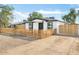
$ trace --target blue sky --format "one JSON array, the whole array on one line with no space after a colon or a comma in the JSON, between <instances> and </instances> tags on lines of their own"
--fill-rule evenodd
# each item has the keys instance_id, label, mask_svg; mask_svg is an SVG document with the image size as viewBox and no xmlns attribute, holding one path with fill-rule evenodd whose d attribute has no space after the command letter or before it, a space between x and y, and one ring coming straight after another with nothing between
<instances>
[{"instance_id":1,"label":"blue sky","mask_svg":"<svg viewBox=\"0 0 79 59\"><path fill-rule=\"evenodd\" d=\"M14 6L14 11L13 11L15 16L14 17L14 22L19 22L23 20L24 19L26 19L26 21L29 15L29 13L31 13L35 11L36 11L44 15L44 17L51 17L52 16L59 20L62 20L62 16L68 13L70 8L76 8L74 9L79 10L79 5L77 4L12 4L13 8ZM79 22L77 17L77 24Z\"/></svg>"}]
</instances>

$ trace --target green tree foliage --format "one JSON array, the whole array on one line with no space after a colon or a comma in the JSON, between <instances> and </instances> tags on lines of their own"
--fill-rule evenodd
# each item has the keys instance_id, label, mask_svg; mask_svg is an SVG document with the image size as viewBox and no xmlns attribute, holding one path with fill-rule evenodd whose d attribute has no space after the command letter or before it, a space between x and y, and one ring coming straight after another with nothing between
<instances>
[{"instance_id":1,"label":"green tree foliage","mask_svg":"<svg viewBox=\"0 0 79 59\"><path fill-rule=\"evenodd\" d=\"M30 14L29 15L28 21L32 21L33 19L38 18L40 19L43 18L43 15L37 12L34 12Z\"/></svg>"},{"instance_id":2,"label":"green tree foliage","mask_svg":"<svg viewBox=\"0 0 79 59\"><path fill-rule=\"evenodd\" d=\"M63 16L62 19L66 22L71 24L75 24L76 20L77 14L75 10L75 9L72 8L72 10L71 8L69 14Z\"/></svg>"},{"instance_id":3,"label":"green tree foliage","mask_svg":"<svg viewBox=\"0 0 79 59\"><path fill-rule=\"evenodd\" d=\"M11 6L7 5L4 6L0 8L1 9L0 14L0 27L7 27L9 23L9 22L13 17L12 18L13 14L12 16L12 10L15 9Z\"/></svg>"}]
</instances>

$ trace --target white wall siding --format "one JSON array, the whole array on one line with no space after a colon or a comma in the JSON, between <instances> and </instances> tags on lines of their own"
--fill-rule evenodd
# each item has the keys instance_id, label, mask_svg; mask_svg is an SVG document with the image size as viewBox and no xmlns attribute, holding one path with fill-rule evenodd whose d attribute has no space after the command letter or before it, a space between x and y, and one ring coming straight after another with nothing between
<instances>
[{"instance_id":1,"label":"white wall siding","mask_svg":"<svg viewBox=\"0 0 79 59\"><path fill-rule=\"evenodd\" d=\"M59 29L60 24L61 25L65 25L64 24L63 22L57 22L57 34L60 34Z\"/></svg>"},{"instance_id":2,"label":"white wall siding","mask_svg":"<svg viewBox=\"0 0 79 59\"><path fill-rule=\"evenodd\" d=\"M57 22L53 22L53 29L57 29Z\"/></svg>"},{"instance_id":3,"label":"white wall siding","mask_svg":"<svg viewBox=\"0 0 79 59\"><path fill-rule=\"evenodd\" d=\"M59 25L65 25L63 24L65 23L61 22L55 21L57 22L53 22L53 29L56 29L57 30L57 34L59 34Z\"/></svg>"},{"instance_id":4,"label":"white wall siding","mask_svg":"<svg viewBox=\"0 0 79 59\"><path fill-rule=\"evenodd\" d=\"M29 31L29 23L26 23L25 25L25 29L28 29Z\"/></svg>"},{"instance_id":5,"label":"white wall siding","mask_svg":"<svg viewBox=\"0 0 79 59\"><path fill-rule=\"evenodd\" d=\"M59 29L59 25L64 25L64 23L62 22L54 21L53 24L53 29L56 29L57 31L56 30L57 34L60 34ZM33 30L39 30L39 23L38 22L34 22L33 25ZM44 21L43 24L43 30L47 30L48 28L48 24L47 23L49 22ZM29 23L26 23L25 26L25 28L29 30ZM78 36L79 34L79 29L78 31Z\"/></svg>"},{"instance_id":6,"label":"white wall siding","mask_svg":"<svg viewBox=\"0 0 79 59\"><path fill-rule=\"evenodd\" d=\"M47 22L44 21L43 24L43 30L47 30Z\"/></svg>"},{"instance_id":7,"label":"white wall siding","mask_svg":"<svg viewBox=\"0 0 79 59\"><path fill-rule=\"evenodd\" d=\"M38 23L34 22L36 23L33 23L33 30L38 30L38 26L39 28Z\"/></svg>"}]
</instances>

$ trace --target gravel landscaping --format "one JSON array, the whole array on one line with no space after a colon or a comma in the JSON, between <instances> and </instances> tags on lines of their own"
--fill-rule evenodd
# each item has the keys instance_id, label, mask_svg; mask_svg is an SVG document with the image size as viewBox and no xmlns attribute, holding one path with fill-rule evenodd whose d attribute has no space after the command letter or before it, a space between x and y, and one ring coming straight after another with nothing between
<instances>
[{"instance_id":1,"label":"gravel landscaping","mask_svg":"<svg viewBox=\"0 0 79 59\"><path fill-rule=\"evenodd\" d=\"M62 36L58 36L56 35L48 37L48 38L36 40L28 41L30 40L24 40L21 38L19 38L15 37L17 38L13 37L15 38L8 36L0 35L0 54L2 54L6 55L4 54L9 55L19 55L17 54L24 55L69 55L74 54L72 55L77 54L79 54L79 38L78 37L74 37Z\"/></svg>"}]
</instances>

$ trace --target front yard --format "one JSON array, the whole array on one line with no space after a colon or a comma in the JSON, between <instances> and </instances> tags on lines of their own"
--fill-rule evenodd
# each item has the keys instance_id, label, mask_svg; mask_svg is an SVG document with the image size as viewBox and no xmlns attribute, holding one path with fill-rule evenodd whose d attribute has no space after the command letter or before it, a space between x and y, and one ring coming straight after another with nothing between
<instances>
[{"instance_id":1,"label":"front yard","mask_svg":"<svg viewBox=\"0 0 79 59\"><path fill-rule=\"evenodd\" d=\"M34 53L35 55L40 54L48 54L46 55L53 54L51 55L60 54L58 55L65 54L67 55L72 54L79 54L79 38L78 37L74 37L60 36L55 35L53 36L48 37L48 38L36 40L32 40L30 41L29 39L34 39L32 38L28 38L28 40L27 39L23 39L23 38L27 38L28 37L23 37L19 36L19 37L20 38L16 37L17 38L9 36L0 35L0 54L10 54L8 55L12 54L16 55L14 54L28 54L26 55L31 54L33 55Z\"/></svg>"}]
</instances>

